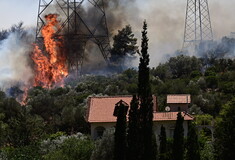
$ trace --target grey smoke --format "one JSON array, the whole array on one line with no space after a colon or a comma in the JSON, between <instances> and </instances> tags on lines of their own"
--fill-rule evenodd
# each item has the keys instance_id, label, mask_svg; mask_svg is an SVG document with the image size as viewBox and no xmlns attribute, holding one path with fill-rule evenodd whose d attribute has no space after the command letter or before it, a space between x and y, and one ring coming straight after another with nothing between
<instances>
[{"instance_id":1,"label":"grey smoke","mask_svg":"<svg viewBox=\"0 0 235 160\"><path fill-rule=\"evenodd\" d=\"M125 25L130 24L135 34L138 38L138 44L140 44L142 25L143 20L146 19L148 24L149 48L149 52L151 56L151 61L150 59L151 66L156 66L158 63L164 61L165 54L173 55L177 49L181 49L183 41L184 24L186 5L187 0L111 0L105 0L106 4L106 13L108 26L110 33L110 40L112 40L112 35L116 34L118 29L122 29ZM0 47L0 85L2 86L9 82L20 81L28 82L32 77L32 72L29 66L28 57L28 53L27 52L31 50L31 44L34 40L34 36L29 36L29 42L21 41L15 33L10 35L7 39L3 41ZM222 36L227 35L234 31L235 23L234 16L235 12L234 8L235 4L235 0L209 0L212 25L214 34L216 40L221 38ZM47 12L56 12L56 9L49 8ZM97 61L91 57L90 57L88 61ZM135 65L136 67L138 64L138 60L137 58Z\"/></svg>"},{"instance_id":2,"label":"grey smoke","mask_svg":"<svg viewBox=\"0 0 235 160\"><path fill-rule=\"evenodd\" d=\"M150 61L151 66L154 67L160 62L166 61L165 60L166 55L174 56L176 50L181 50L183 43L184 26L185 20L186 6L187 0L138 0L136 1L139 12L134 12L136 11L135 7L133 10L131 5L127 6L129 9L127 13L127 20L133 28L140 41L141 36L140 32L142 29L142 22L145 18L147 20L148 26L149 45ZM220 40L223 36L230 35L230 31L231 32L235 31L235 20L234 16L235 12L234 8L235 4L235 0L208 0L210 9L211 19L214 36L214 40Z\"/></svg>"},{"instance_id":3,"label":"grey smoke","mask_svg":"<svg viewBox=\"0 0 235 160\"><path fill-rule=\"evenodd\" d=\"M30 85L33 74L33 72L30 66L30 63L29 56L32 50L32 44L34 41L34 37L31 30L26 31L28 32L21 32L23 33L15 32L11 32L7 38L7 39L1 41L0 48L0 88L4 90L20 83L22 83L21 87L22 86L25 86Z\"/></svg>"}]
</instances>

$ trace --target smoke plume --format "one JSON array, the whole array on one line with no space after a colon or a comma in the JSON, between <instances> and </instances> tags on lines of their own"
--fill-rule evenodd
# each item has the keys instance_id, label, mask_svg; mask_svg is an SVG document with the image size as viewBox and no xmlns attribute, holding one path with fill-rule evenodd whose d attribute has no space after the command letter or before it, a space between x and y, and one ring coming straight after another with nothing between
<instances>
[{"instance_id":1,"label":"smoke plume","mask_svg":"<svg viewBox=\"0 0 235 160\"><path fill-rule=\"evenodd\" d=\"M130 24L135 35L138 39L138 44L140 47L141 32L144 18L146 19L148 24L149 50L151 60L150 62L151 66L155 66L160 62L165 60L166 55L174 55L175 51L182 48L183 41L184 25L187 0L166 0L162 1L152 0L104 0L107 22L109 33L109 38L112 43L112 36L114 35L126 25ZM1 88L5 88L9 84L14 84L17 82L21 82L28 84L31 80L34 74L30 66L31 61L29 55L32 50L32 42L34 42L34 37L31 31L27 31L26 33L21 33L13 32L8 35L7 38L0 42L0 84ZM214 35L214 39L217 40L224 36L229 34L234 31L235 21L232 20L235 12L233 7L235 4L235 0L208 0L210 9L211 19ZM85 62L84 66L90 70L94 68L101 68L104 63L103 59L98 47L95 45L87 41L85 52ZM85 3L83 7L83 12L88 24L92 26L97 19L97 14L95 14L94 9ZM63 14L59 8L51 6L45 11L45 15L51 13L59 13L61 20L64 18ZM138 58L136 61L136 67L138 63ZM78 45L78 49L80 49L81 45ZM102 27L98 28L102 30Z\"/></svg>"},{"instance_id":2,"label":"smoke plume","mask_svg":"<svg viewBox=\"0 0 235 160\"><path fill-rule=\"evenodd\" d=\"M34 38L31 30L27 32L22 30L20 31L10 32L6 39L2 40L0 46L0 86L4 91L8 88L20 84L18 83L25 85L29 85L31 79L33 75L33 72L30 66L30 62L29 55L31 52L31 45L33 41Z\"/></svg>"},{"instance_id":3,"label":"smoke plume","mask_svg":"<svg viewBox=\"0 0 235 160\"><path fill-rule=\"evenodd\" d=\"M136 36L137 36L140 41L141 35L142 25L142 21L146 18L148 25L149 48L150 58L150 63L152 67L155 67L158 63L166 61L168 57L175 55L175 50L182 50L184 31L185 17L187 0L148 0L144 1L140 0L136 0L134 9L130 4L126 6L128 12L124 12L126 16L125 18L128 23L132 26ZM235 12L234 8L235 2L234 0L208 0L210 12L212 27L214 35L214 40L219 41L224 36L229 36L231 32L235 31L234 27L235 25L234 16L233 16Z\"/></svg>"}]
</instances>

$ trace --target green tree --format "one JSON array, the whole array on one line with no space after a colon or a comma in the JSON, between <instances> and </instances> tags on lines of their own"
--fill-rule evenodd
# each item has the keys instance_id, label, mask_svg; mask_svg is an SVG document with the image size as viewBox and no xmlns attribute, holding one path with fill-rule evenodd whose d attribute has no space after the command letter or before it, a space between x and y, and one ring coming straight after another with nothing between
<instances>
[{"instance_id":1,"label":"green tree","mask_svg":"<svg viewBox=\"0 0 235 160\"><path fill-rule=\"evenodd\" d=\"M135 38L130 25L127 25L126 27L121 30L118 31L118 34L113 37L113 42L114 40L113 46L111 50L111 61L115 63L123 63L123 59L128 55L135 55L138 49L137 45L136 47L137 41L137 39Z\"/></svg>"},{"instance_id":2,"label":"green tree","mask_svg":"<svg viewBox=\"0 0 235 160\"><path fill-rule=\"evenodd\" d=\"M173 142L173 151L172 151L173 153L172 158L173 156L173 160L183 160L184 154L184 130L183 125L184 119L180 111L177 115L177 119L176 124L174 131Z\"/></svg>"},{"instance_id":3,"label":"green tree","mask_svg":"<svg viewBox=\"0 0 235 160\"><path fill-rule=\"evenodd\" d=\"M83 92L79 93L79 92L75 90L79 90L78 88L74 89L66 88L56 88L49 90L38 87L36 87L29 90L28 105L32 106L31 114L35 114L41 116L46 123L47 126L45 132L50 134L59 131L63 131L69 134L79 132L87 133L88 125L85 121L84 117L85 113L85 105L84 101L90 93ZM95 88L94 86L90 88Z\"/></svg>"},{"instance_id":4,"label":"green tree","mask_svg":"<svg viewBox=\"0 0 235 160\"><path fill-rule=\"evenodd\" d=\"M8 121L9 127L9 131L8 140L12 145L17 147L22 146L30 145L30 144L35 142L42 138L45 133L44 131L45 129L45 125L42 118L40 116L36 115L30 114L30 107L28 106L24 106L19 116L14 118L12 118Z\"/></svg>"},{"instance_id":5,"label":"green tree","mask_svg":"<svg viewBox=\"0 0 235 160\"><path fill-rule=\"evenodd\" d=\"M144 21L142 35L141 51L139 68L138 81L138 96L140 104L139 114L140 124L140 146L142 146L142 152L141 159L146 159L150 160L157 155L153 156L153 154L154 154L152 142L152 136L153 130L152 132L153 120L153 110L152 95L150 83L150 78L149 74L150 74L149 64L150 58L149 60L148 47L148 42L149 40L147 36L147 25L146 21Z\"/></svg>"},{"instance_id":6,"label":"green tree","mask_svg":"<svg viewBox=\"0 0 235 160\"><path fill-rule=\"evenodd\" d=\"M201 62L196 57L192 57L183 55L180 55L176 57L171 57L169 60L168 65L169 65L174 78L179 78L183 76L189 76L192 71L200 71L202 63L201 65Z\"/></svg>"},{"instance_id":7,"label":"green tree","mask_svg":"<svg viewBox=\"0 0 235 160\"><path fill-rule=\"evenodd\" d=\"M8 124L6 124L3 120L5 117L6 116L2 113L0 113L0 146L3 146L5 143L7 139L6 140L7 132Z\"/></svg>"},{"instance_id":8,"label":"green tree","mask_svg":"<svg viewBox=\"0 0 235 160\"><path fill-rule=\"evenodd\" d=\"M204 145L203 149L201 151L201 160L215 160L215 155L213 143L209 141L207 141Z\"/></svg>"},{"instance_id":9,"label":"green tree","mask_svg":"<svg viewBox=\"0 0 235 160\"><path fill-rule=\"evenodd\" d=\"M122 102L124 101L120 101L116 106L115 109L117 109L117 119L115 133L115 137L114 154L114 160L125 160L126 158L126 148L127 144L126 139L126 115L127 111L126 107L128 107Z\"/></svg>"},{"instance_id":10,"label":"green tree","mask_svg":"<svg viewBox=\"0 0 235 160\"><path fill-rule=\"evenodd\" d=\"M152 69L152 71L151 71L154 76L158 76L161 80L169 79L172 78L172 74L169 66L166 62L166 64L162 64L160 63L157 67Z\"/></svg>"},{"instance_id":11,"label":"green tree","mask_svg":"<svg viewBox=\"0 0 235 160\"><path fill-rule=\"evenodd\" d=\"M200 160L200 150L199 145L198 138L195 126L192 122L191 124L190 122L189 129L187 137L187 149L186 160Z\"/></svg>"},{"instance_id":12,"label":"green tree","mask_svg":"<svg viewBox=\"0 0 235 160\"><path fill-rule=\"evenodd\" d=\"M221 109L220 115L216 123L215 138L215 143L216 151L220 160L230 160L234 159L235 155L234 149L235 147L235 115L235 99L234 97L231 101L224 105L222 111Z\"/></svg>"},{"instance_id":13,"label":"green tree","mask_svg":"<svg viewBox=\"0 0 235 160\"><path fill-rule=\"evenodd\" d=\"M127 154L128 156L128 160L137 160L138 158L138 154L136 154L140 152L140 147L138 143L139 137L139 127L138 110L138 106L139 106L137 97L134 95L131 102L130 106L129 115L128 132L127 136L128 150Z\"/></svg>"},{"instance_id":14,"label":"green tree","mask_svg":"<svg viewBox=\"0 0 235 160\"><path fill-rule=\"evenodd\" d=\"M159 137L160 141L159 154L159 160L167 160L167 144L166 133L165 128L162 124L161 129L161 131Z\"/></svg>"}]
</instances>

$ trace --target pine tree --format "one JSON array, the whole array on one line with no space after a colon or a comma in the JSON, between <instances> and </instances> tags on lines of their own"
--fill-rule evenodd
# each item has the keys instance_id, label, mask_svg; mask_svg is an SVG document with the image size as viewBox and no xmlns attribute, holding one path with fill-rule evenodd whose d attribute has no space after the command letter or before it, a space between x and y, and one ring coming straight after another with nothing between
<instances>
[{"instance_id":1,"label":"pine tree","mask_svg":"<svg viewBox=\"0 0 235 160\"><path fill-rule=\"evenodd\" d=\"M128 156L128 160L137 160L138 158L138 154L140 150L140 147L138 142L139 138L139 128L138 111L138 100L136 96L137 95L133 95L133 96L132 100L130 104L129 117L128 133L127 136L128 150L127 154Z\"/></svg>"},{"instance_id":2,"label":"pine tree","mask_svg":"<svg viewBox=\"0 0 235 160\"><path fill-rule=\"evenodd\" d=\"M153 156L154 152L152 146L152 136L153 130L152 132L153 118L153 111L152 94L149 79L149 74L150 70L148 65L149 65L148 43L147 30L147 25L146 21L144 21L142 35L142 39L140 61L139 67L138 82L138 96L140 104L140 112L139 116L140 124L140 139L142 147L142 156L141 154L142 159L146 159L151 160Z\"/></svg>"},{"instance_id":3,"label":"pine tree","mask_svg":"<svg viewBox=\"0 0 235 160\"><path fill-rule=\"evenodd\" d=\"M114 154L114 160L125 160L126 158L126 106L121 102L118 103L119 106L117 107L119 107L117 115L117 119L115 133L115 137Z\"/></svg>"},{"instance_id":4,"label":"pine tree","mask_svg":"<svg viewBox=\"0 0 235 160\"><path fill-rule=\"evenodd\" d=\"M123 61L124 57L128 55L132 56L135 55L138 49L138 46L136 46L137 42L137 39L135 38L130 25L125 26L121 31L120 29L118 32L118 34L113 37L113 42L114 40L113 46L111 50L111 61L115 63L119 63Z\"/></svg>"},{"instance_id":5,"label":"pine tree","mask_svg":"<svg viewBox=\"0 0 235 160\"><path fill-rule=\"evenodd\" d=\"M162 124L161 129L160 135L159 137L160 141L159 154L159 160L167 160L167 144L166 133L165 128Z\"/></svg>"},{"instance_id":6,"label":"pine tree","mask_svg":"<svg viewBox=\"0 0 235 160\"><path fill-rule=\"evenodd\" d=\"M181 113L180 111L177 115L177 119L175 128L174 132L173 141L173 156L172 154L173 160L183 160L184 154L184 130L183 125L184 119L181 114Z\"/></svg>"},{"instance_id":7,"label":"pine tree","mask_svg":"<svg viewBox=\"0 0 235 160\"><path fill-rule=\"evenodd\" d=\"M195 125L191 123L189 126L189 129L187 137L187 149L186 160L200 160L200 152L198 138L196 131Z\"/></svg>"}]
</instances>

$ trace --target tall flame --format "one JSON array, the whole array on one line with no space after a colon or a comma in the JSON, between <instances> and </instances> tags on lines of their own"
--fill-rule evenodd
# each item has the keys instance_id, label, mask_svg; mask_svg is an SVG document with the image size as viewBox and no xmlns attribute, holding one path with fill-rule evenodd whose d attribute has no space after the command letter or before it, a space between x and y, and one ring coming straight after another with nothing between
<instances>
[{"instance_id":1,"label":"tall flame","mask_svg":"<svg viewBox=\"0 0 235 160\"><path fill-rule=\"evenodd\" d=\"M62 82L64 78L68 75L68 70L66 62L66 58L61 48L63 47L62 39L60 38L55 39L54 37L56 32L60 26L59 27L59 22L57 19L58 15L54 14L50 14L46 16L45 17L46 21L46 25L42 28L42 35L44 39L44 44L46 52L44 54L37 44L35 44L33 53L31 58L32 58L35 64L35 69L34 86L41 86L43 87L50 88L54 85Z\"/></svg>"}]
</instances>

